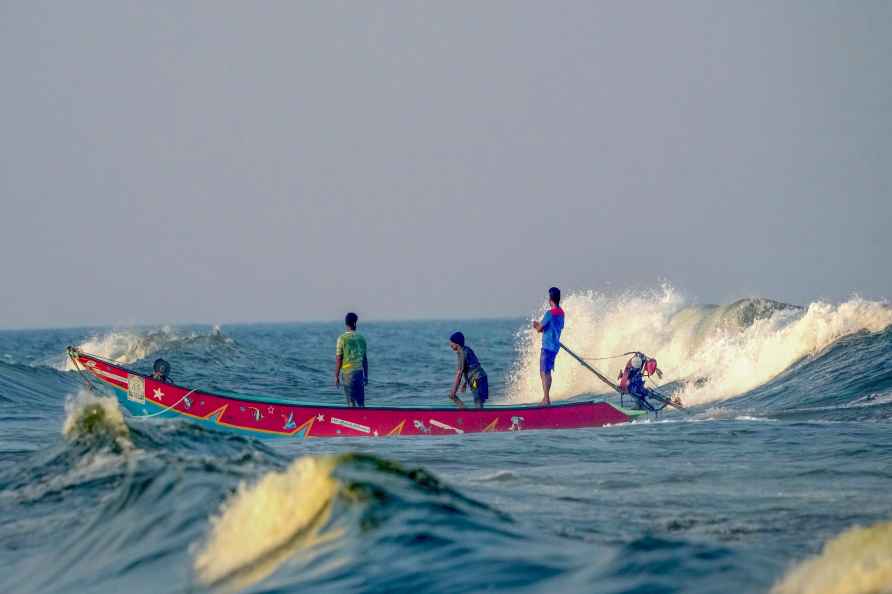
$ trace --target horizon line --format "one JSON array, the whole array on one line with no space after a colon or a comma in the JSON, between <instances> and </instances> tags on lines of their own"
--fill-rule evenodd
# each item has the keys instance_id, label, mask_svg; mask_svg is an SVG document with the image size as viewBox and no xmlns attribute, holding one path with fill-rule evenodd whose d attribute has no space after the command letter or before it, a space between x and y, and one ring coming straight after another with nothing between
<instances>
[{"instance_id":1,"label":"horizon line","mask_svg":"<svg viewBox=\"0 0 892 594\"><path fill-rule=\"evenodd\" d=\"M318 324L343 323L343 318L329 318L331 319L299 320L268 320L213 322L183 321L167 322L111 323L101 324L85 324L9 327L0 327L0 332L42 331L57 330L147 328L151 327L178 326L208 326L213 327L261 325ZM434 322L461 321L492 321L521 319L525 317L522 313L513 315L487 316L488 315L467 317L451 316L396 318L387 317L366 319L360 318L360 323Z\"/></svg>"}]
</instances>

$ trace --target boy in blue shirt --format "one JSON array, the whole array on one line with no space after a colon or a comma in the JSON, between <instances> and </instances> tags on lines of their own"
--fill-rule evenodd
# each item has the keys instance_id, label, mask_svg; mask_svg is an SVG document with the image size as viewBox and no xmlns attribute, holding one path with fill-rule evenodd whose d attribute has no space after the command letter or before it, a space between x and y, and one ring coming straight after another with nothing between
<instances>
[{"instance_id":1,"label":"boy in blue shirt","mask_svg":"<svg viewBox=\"0 0 892 594\"><path fill-rule=\"evenodd\" d=\"M535 330L542 334L542 343L540 357L540 374L543 388L544 398L539 405L546 406L550 405L550 390L552 382L552 371L554 367L555 359L560 347L560 336L564 326L564 312L560 307L561 292L558 287L550 287L549 294L550 309L544 315L541 321L536 321L532 323Z\"/></svg>"},{"instance_id":2,"label":"boy in blue shirt","mask_svg":"<svg viewBox=\"0 0 892 594\"><path fill-rule=\"evenodd\" d=\"M482 409L488 397L488 378L479 360L473 350L465 345L465 338L462 332L454 332L450 337L449 342L450 348L457 353L457 367L454 381L449 397L459 408L464 408L464 404L457 394L460 386L462 393L470 386L473 396L475 407Z\"/></svg>"}]
</instances>

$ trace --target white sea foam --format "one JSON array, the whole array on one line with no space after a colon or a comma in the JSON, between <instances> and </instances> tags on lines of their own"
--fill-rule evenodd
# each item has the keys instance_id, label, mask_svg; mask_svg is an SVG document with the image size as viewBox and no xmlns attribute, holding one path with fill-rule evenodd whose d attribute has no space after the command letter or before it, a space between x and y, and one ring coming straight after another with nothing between
<instances>
[{"instance_id":1,"label":"white sea foam","mask_svg":"<svg viewBox=\"0 0 892 594\"><path fill-rule=\"evenodd\" d=\"M195 332L186 332L167 326L152 330L142 329L117 329L104 334L91 337L77 346L79 350L122 364L128 364L150 356L158 351L173 347L178 343L191 341L202 338L231 342L229 338L224 336L219 325L214 325L209 335ZM69 357L59 364L59 370L73 371L75 368Z\"/></svg>"},{"instance_id":2,"label":"white sea foam","mask_svg":"<svg viewBox=\"0 0 892 594\"><path fill-rule=\"evenodd\" d=\"M478 478L478 480L482 482L495 482L512 481L518 478L517 474L508 470L499 470L493 473L488 473Z\"/></svg>"},{"instance_id":3,"label":"white sea foam","mask_svg":"<svg viewBox=\"0 0 892 594\"><path fill-rule=\"evenodd\" d=\"M102 476L110 476L122 471L122 465L128 466L135 463L142 452L134 447L129 430L115 399L98 396L92 392L82 390L76 394L69 395L65 402L65 417L62 432L66 441L86 446L74 464L63 471L45 476L12 490L0 491L0 500L7 499L21 502L40 499L48 493L61 492Z\"/></svg>"},{"instance_id":4,"label":"white sea foam","mask_svg":"<svg viewBox=\"0 0 892 594\"><path fill-rule=\"evenodd\" d=\"M72 465L59 472L52 473L11 490L0 491L0 500L7 499L19 502L35 501L51 493L62 493L84 483L102 477L112 476L122 472L122 467L135 463L140 451L134 448L128 429L114 399L98 397L90 392L82 391L68 397L65 404L66 416L63 426L63 435L68 442L78 442L91 446ZM99 497L108 497L112 495L106 494Z\"/></svg>"},{"instance_id":5,"label":"white sea foam","mask_svg":"<svg viewBox=\"0 0 892 594\"><path fill-rule=\"evenodd\" d=\"M92 354L123 364L128 364L148 356L157 351L165 344L173 341L178 337L170 327L165 326L158 330L151 332L136 330L115 330L102 335L96 335L79 344L77 348L82 351ZM70 371L75 369L73 364L67 356L62 369Z\"/></svg>"},{"instance_id":6,"label":"white sea foam","mask_svg":"<svg viewBox=\"0 0 892 594\"><path fill-rule=\"evenodd\" d=\"M841 304L816 302L803 309L761 299L745 300L724 306L690 306L672 286L663 286L659 290L613 295L591 291L570 294L561 302L567 316L562 342L584 356L599 357L637 350L657 358L665 376L660 380L663 384L679 380L686 382L679 394L686 405L695 405L724 400L764 384L804 357L815 355L844 336L863 331L878 332L892 325L892 310L887 303L854 297ZM518 336L519 361L509 381L508 399L517 402L532 402L542 398L538 371L539 337L532 329L523 329ZM608 388L565 353L557 358L553 379L552 398L560 400L587 393L604 393ZM609 377L614 378L625 363L625 357L591 363Z\"/></svg>"},{"instance_id":7,"label":"white sea foam","mask_svg":"<svg viewBox=\"0 0 892 594\"><path fill-rule=\"evenodd\" d=\"M864 407L889 404L892 400L892 391L887 391L878 393L876 392L865 395L847 404L846 407Z\"/></svg>"},{"instance_id":8,"label":"white sea foam","mask_svg":"<svg viewBox=\"0 0 892 594\"><path fill-rule=\"evenodd\" d=\"M63 426L63 435L70 441L89 439L100 440L108 440L112 443L121 451L131 451L133 447L129 431L120 408L114 398L98 396L91 392L83 390L76 395L67 398L65 404L66 416Z\"/></svg>"}]
</instances>

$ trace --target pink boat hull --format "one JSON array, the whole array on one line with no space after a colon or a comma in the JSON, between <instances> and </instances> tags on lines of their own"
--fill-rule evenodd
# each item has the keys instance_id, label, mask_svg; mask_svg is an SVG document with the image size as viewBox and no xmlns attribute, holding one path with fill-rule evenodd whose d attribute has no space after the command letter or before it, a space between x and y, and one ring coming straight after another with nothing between
<instances>
[{"instance_id":1,"label":"pink boat hull","mask_svg":"<svg viewBox=\"0 0 892 594\"><path fill-rule=\"evenodd\" d=\"M203 425L264 438L275 437L293 437L297 438L379 436L438 435L530 430L587 428L628 422L643 413L621 408L605 401L596 400L542 406L492 406L482 409L383 407L354 408L307 404L296 404L246 396L234 396L215 394L157 381L95 356L72 349L72 356L80 366L105 385L113 389L122 405L135 417L186 418Z\"/></svg>"}]
</instances>

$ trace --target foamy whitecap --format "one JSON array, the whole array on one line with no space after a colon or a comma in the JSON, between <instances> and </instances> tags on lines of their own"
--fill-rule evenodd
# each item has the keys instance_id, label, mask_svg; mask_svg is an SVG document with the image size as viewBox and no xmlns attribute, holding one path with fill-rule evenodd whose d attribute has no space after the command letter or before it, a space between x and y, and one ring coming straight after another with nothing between
<instances>
[{"instance_id":1,"label":"foamy whitecap","mask_svg":"<svg viewBox=\"0 0 892 594\"><path fill-rule=\"evenodd\" d=\"M212 518L210 535L206 543L196 556L194 566L200 581L206 585L219 586L228 591L239 590L266 577L297 550L323 540L318 532L328 519L333 501L341 484L331 475L338 459L333 456L316 457L304 456L294 461L286 470L267 473L254 485L242 483L237 490L222 506L216 517Z\"/></svg>"},{"instance_id":2,"label":"foamy whitecap","mask_svg":"<svg viewBox=\"0 0 892 594\"><path fill-rule=\"evenodd\" d=\"M184 332L168 326L150 330L144 329L116 330L89 338L77 346L79 350L122 364L129 364L150 356L158 351L191 344L197 341L208 341L229 344L233 341L224 335L219 325L214 325L209 334L193 332ZM65 361L60 366L61 370L72 371L76 369L69 357L65 357Z\"/></svg>"},{"instance_id":3,"label":"foamy whitecap","mask_svg":"<svg viewBox=\"0 0 892 594\"><path fill-rule=\"evenodd\" d=\"M854 527L827 542L818 556L804 561L792 568L772 590L772 594L879 594L892 592L892 522L884 522L868 527Z\"/></svg>"},{"instance_id":4,"label":"foamy whitecap","mask_svg":"<svg viewBox=\"0 0 892 594\"><path fill-rule=\"evenodd\" d=\"M68 441L83 440L108 440L122 450L128 451L133 448L129 430L117 402L114 398L98 396L92 392L82 390L77 395L67 398L65 404L66 417L63 426L63 434Z\"/></svg>"},{"instance_id":5,"label":"foamy whitecap","mask_svg":"<svg viewBox=\"0 0 892 594\"><path fill-rule=\"evenodd\" d=\"M885 303L854 297L841 304L818 302L802 308L762 299L743 300L726 306L706 306L686 305L683 298L670 286L663 286L660 290L611 296L593 291L570 294L561 303L567 314L562 342L583 356L597 358L638 350L657 358L664 373L663 384L679 380L687 382L680 394L685 404L694 405L723 400L743 393L767 382L804 357L817 354L840 338L861 331L878 332L892 325L892 309ZM523 329L518 336L520 360L509 382L508 399L517 402L532 402L541 398L541 386L538 373L539 337L532 329ZM552 398L559 400L587 393L604 393L610 389L564 353L557 358L553 379ZM592 361L593 365L609 377L614 378L625 363L625 356L610 360Z\"/></svg>"},{"instance_id":6,"label":"foamy whitecap","mask_svg":"<svg viewBox=\"0 0 892 594\"><path fill-rule=\"evenodd\" d=\"M122 364L128 364L146 357L157 351L165 345L176 340L177 336L170 327L166 326L154 331L120 330L112 331L106 334L92 337L79 344L77 348L82 351ZM70 371L75 369L73 363L66 357L64 369Z\"/></svg>"}]
</instances>

